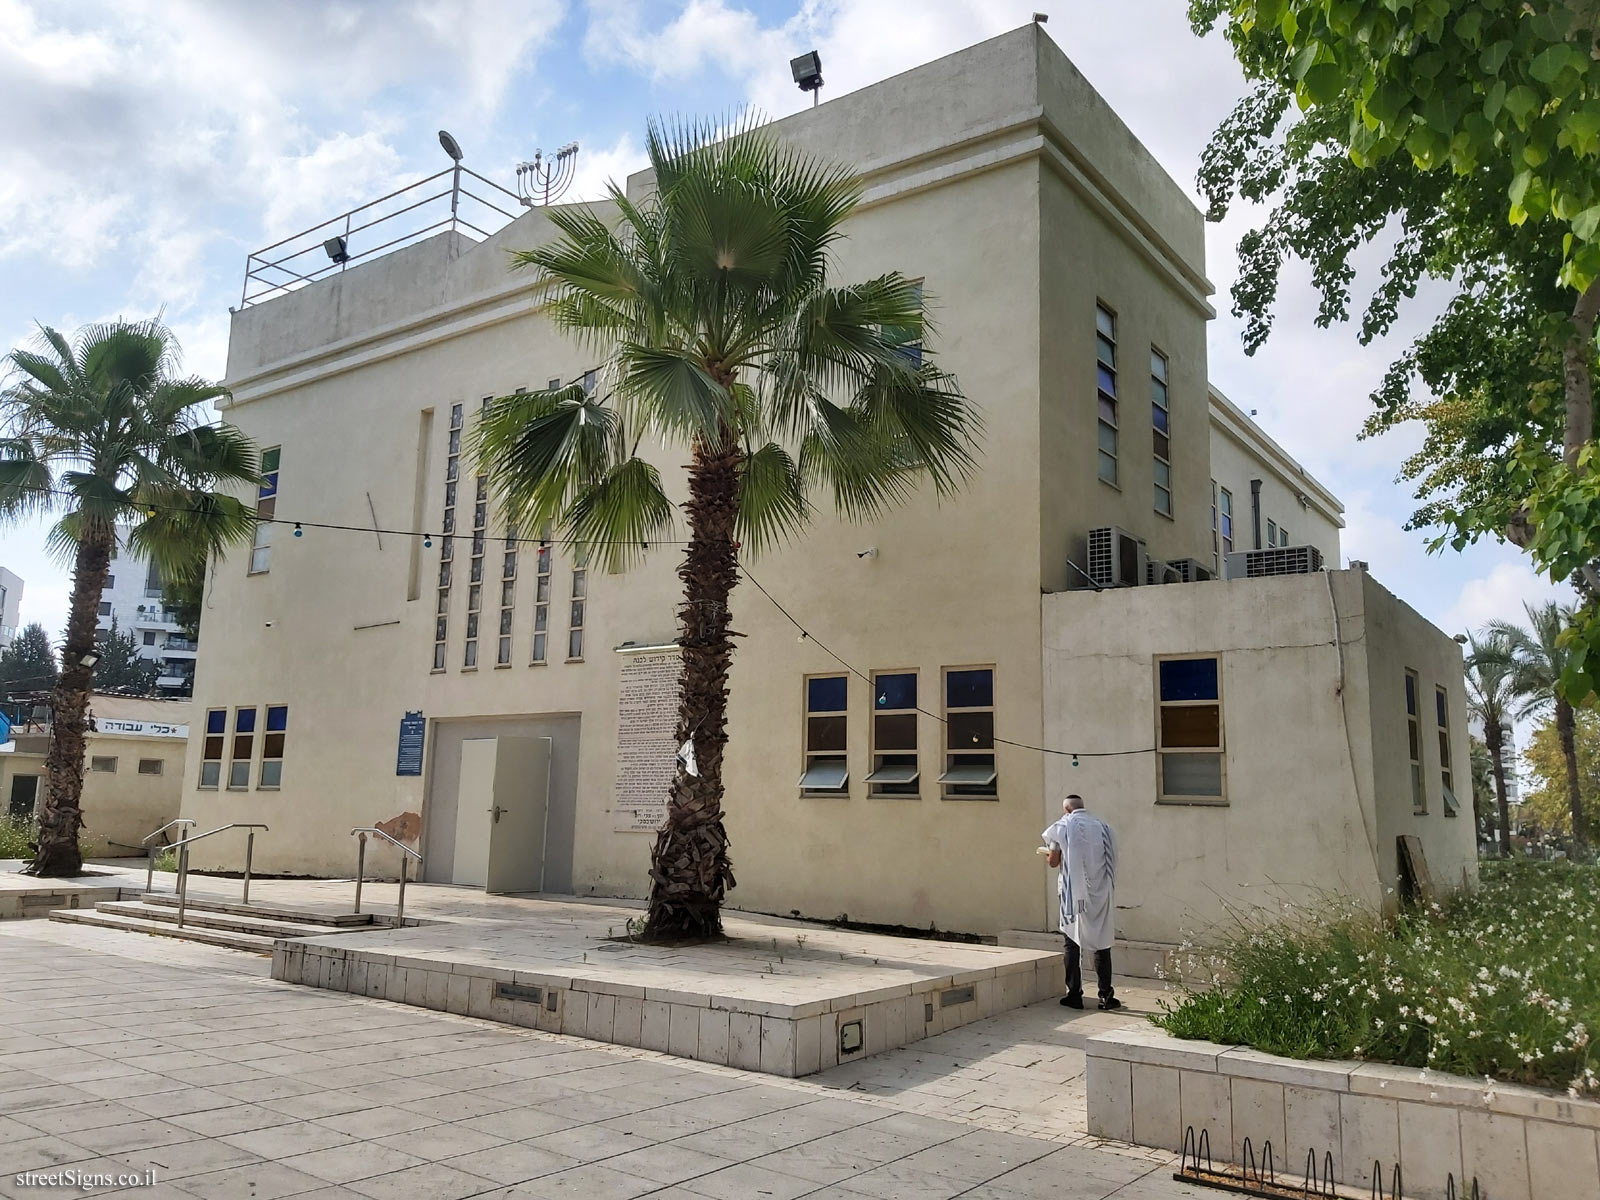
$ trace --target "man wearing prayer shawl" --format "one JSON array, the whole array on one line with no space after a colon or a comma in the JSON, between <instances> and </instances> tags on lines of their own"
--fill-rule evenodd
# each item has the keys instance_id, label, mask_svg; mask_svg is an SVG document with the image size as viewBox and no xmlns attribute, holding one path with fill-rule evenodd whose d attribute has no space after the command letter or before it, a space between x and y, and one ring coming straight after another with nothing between
<instances>
[{"instance_id":1,"label":"man wearing prayer shawl","mask_svg":"<svg viewBox=\"0 0 1600 1200\"><path fill-rule=\"evenodd\" d=\"M1113 996L1111 950L1114 937L1114 905L1113 892L1117 858L1116 838L1109 825L1085 811L1083 799L1074 793L1063 802L1063 817L1044 831L1041 837L1049 851L1048 865L1060 868L1058 888L1060 929L1065 939L1067 995L1059 1002L1066 1007L1083 1008L1081 955L1086 950L1094 955L1100 1010L1120 1009L1121 1003Z\"/></svg>"}]
</instances>

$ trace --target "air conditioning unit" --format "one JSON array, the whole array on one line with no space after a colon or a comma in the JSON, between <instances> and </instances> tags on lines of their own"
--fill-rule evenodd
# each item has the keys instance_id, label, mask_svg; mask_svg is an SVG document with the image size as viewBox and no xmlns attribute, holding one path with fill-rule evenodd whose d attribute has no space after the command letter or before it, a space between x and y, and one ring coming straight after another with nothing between
<instances>
[{"instance_id":1,"label":"air conditioning unit","mask_svg":"<svg viewBox=\"0 0 1600 1200\"><path fill-rule=\"evenodd\" d=\"M1226 555L1227 579L1270 577L1313 573L1322 569L1322 555L1315 546L1302 545L1235 552Z\"/></svg>"},{"instance_id":2,"label":"air conditioning unit","mask_svg":"<svg viewBox=\"0 0 1600 1200\"><path fill-rule=\"evenodd\" d=\"M1087 554L1089 578L1100 588L1137 586L1144 583L1146 578L1146 551L1144 542L1119 527L1103 527L1089 530Z\"/></svg>"},{"instance_id":3,"label":"air conditioning unit","mask_svg":"<svg viewBox=\"0 0 1600 1200\"><path fill-rule=\"evenodd\" d=\"M1167 560L1147 559L1146 582L1150 584L1184 583L1210 580L1214 577L1211 568L1193 559Z\"/></svg>"}]
</instances>

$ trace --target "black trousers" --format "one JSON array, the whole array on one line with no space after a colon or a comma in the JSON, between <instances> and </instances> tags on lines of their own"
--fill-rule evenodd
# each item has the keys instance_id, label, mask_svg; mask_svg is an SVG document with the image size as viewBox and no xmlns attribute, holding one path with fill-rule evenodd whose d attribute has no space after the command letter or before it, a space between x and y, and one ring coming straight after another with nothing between
<instances>
[{"instance_id":1,"label":"black trousers","mask_svg":"<svg viewBox=\"0 0 1600 1200\"><path fill-rule=\"evenodd\" d=\"M1071 937L1064 935L1067 994L1071 997L1081 998L1083 992L1080 947ZM1094 951L1094 962L1098 986L1098 994L1101 1000L1113 999L1111 950L1108 948Z\"/></svg>"}]
</instances>

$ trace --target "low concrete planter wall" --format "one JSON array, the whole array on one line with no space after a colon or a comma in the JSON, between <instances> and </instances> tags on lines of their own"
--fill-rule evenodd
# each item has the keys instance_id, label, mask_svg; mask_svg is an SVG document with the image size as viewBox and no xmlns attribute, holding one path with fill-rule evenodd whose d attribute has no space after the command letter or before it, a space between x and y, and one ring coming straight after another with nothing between
<instances>
[{"instance_id":1,"label":"low concrete planter wall","mask_svg":"<svg viewBox=\"0 0 1600 1200\"><path fill-rule=\"evenodd\" d=\"M1058 993L1063 966L1058 957L1046 957L800 1004L773 1003L745 997L633 986L606 980L516 970L328 945L328 939L277 941L273 955L273 979L356 994L782 1076L803 1076L901 1046Z\"/></svg>"},{"instance_id":2,"label":"low concrete planter wall","mask_svg":"<svg viewBox=\"0 0 1600 1200\"><path fill-rule=\"evenodd\" d=\"M1257 1151L1270 1140L1279 1176L1301 1181L1308 1153L1332 1154L1335 1179L1364 1193L1371 1187L1374 1161L1382 1163L1385 1190L1395 1163L1400 1163L1407 1200L1444 1200L1447 1174L1455 1175L1458 1197L1470 1196L1470 1180L1478 1178L1483 1200L1575 1200L1600 1197L1600 1102L1573 1099L1550 1091L1383 1064L1281 1058L1247 1048L1180 1040L1151 1025L1096 1035L1086 1040L1089 1132L1093 1135L1178 1151L1186 1128L1208 1129L1214 1161L1238 1162L1246 1137Z\"/></svg>"},{"instance_id":3,"label":"low concrete planter wall","mask_svg":"<svg viewBox=\"0 0 1600 1200\"><path fill-rule=\"evenodd\" d=\"M66 884L52 887L48 881L42 881L38 887L30 889L14 888L0 891L0 919L45 918L54 910L82 908L90 909L100 902L118 900L122 894L121 889L115 886L104 888L87 888L80 885Z\"/></svg>"}]
</instances>

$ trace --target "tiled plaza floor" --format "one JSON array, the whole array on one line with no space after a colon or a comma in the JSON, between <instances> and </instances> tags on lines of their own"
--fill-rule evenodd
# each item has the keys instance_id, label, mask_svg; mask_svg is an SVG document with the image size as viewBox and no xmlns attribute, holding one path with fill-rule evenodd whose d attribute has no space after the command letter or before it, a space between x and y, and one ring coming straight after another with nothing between
<instances>
[{"instance_id":1,"label":"tiled plaza floor","mask_svg":"<svg viewBox=\"0 0 1600 1200\"><path fill-rule=\"evenodd\" d=\"M1041 1097L1069 1094L1082 1066L1071 1047L1102 1015L1091 1013L1063 1026L1061 1009L1037 1005L809 1080L790 1081L270 981L261 957L110 931L21 920L0 926L0 1196L113 1195L115 1191L18 1186L28 1171L154 1172L157 1184L120 1193L132 1197L275 1200L279 1197L538 1197L823 1200L1050 1197L1054 1200L1166 1200L1202 1194L1172 1180L1169 1157L1099 1146L1081 1137L1081 1098L1075 1128L1023 1133L1022 1112L1042 1127L1052 1121Z\"/></svg>"}]
</instances>

